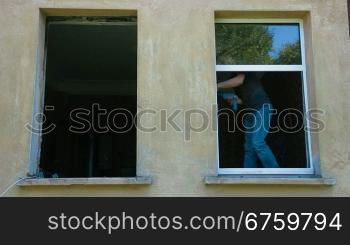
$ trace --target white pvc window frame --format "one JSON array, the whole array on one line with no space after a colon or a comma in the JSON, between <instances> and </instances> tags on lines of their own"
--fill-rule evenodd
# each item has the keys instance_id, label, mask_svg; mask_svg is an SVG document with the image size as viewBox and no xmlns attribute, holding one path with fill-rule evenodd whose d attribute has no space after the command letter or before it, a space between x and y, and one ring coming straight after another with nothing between
<instances>
[{"instance_id":1,"label":"white pvc window frame","mask_svg":"<svg viewBox=\"0 0 350 245\"><path fill-rule=\"evenodd\" d=\"M299 29L302 64L300 65L216 65L216 72L223 72L227 71L238 72L259 71L270 72L289 72L294 71L302 73L304 112L309 108L307 85L307 73L305 51L304 28L302 19L240 19L216 19L215 24L219 23L223 24L227 23L228 24L280 24L299 24ZM305 168L220 168L219 155L219 137L217 132L217 171L219 175L250 175L248 174L257 175L312 175L315 173L312 156L311 137L310 132L306 132L306 137L307 167ZM309 128L309 121L305 119L305 125Z\"/></svg>"}]
</instances>

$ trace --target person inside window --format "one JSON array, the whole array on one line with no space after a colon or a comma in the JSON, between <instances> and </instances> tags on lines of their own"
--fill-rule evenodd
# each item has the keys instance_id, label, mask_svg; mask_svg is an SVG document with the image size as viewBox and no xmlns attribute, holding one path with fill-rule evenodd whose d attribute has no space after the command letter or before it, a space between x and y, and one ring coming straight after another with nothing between
<instances>
[{"instance_id":1,"label":"person inside window","mask_svg":"<svg viewBox=\"0 0 350 245\"><path fill-rule=\"evenodd\" d=\"M245 128L244 161L244 168L257 168L259 159L264 168L279 168L279 165L273 153L267 144L265 139L269 131L270 124L273 108L269 97L265 91L261 83L261 79L264 73L258 72L249 72L245 73L239 73L230 79L217 84L218 89L238 88L237 91L245 108L252 111L244 115L243 120L244 118L243 124Z\"/></svg>"}]
</instances>

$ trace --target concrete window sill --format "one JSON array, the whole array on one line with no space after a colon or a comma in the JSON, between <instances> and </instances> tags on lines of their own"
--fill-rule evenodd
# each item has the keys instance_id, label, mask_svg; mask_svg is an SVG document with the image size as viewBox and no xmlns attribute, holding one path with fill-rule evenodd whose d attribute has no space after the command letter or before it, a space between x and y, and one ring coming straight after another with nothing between
<instances>
[{"instance_id":1,"label":"concrete window sill","mask_svg":"<svg viewBox=\"0 0 350 245\"><path fill-rule=\"evenodd\" d=\"M148 185L152 184L152 177L144 177L134 177L100 178L40 178L24 179L17 184L19 186L60 186L83 185Z\"/></svg>"},{"instance_id":2,"label":"concrete window sill","mask_svg":"<svg viewBox=\"0 0 350 245\"><path fill-rule=\"evenodd\" d=\"M222 175L217 176L209 176L204 178L205 184L210 185L299 185L322 186L332 186L336 184L336 180L333 178L329 178L317 176L250 176Z\"/></svg>"}]
</instances>

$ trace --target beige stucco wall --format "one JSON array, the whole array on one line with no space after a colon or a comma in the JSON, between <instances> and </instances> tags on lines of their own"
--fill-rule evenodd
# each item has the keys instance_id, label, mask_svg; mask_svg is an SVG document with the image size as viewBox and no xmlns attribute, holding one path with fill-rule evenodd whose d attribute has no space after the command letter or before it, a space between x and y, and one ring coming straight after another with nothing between
<instances>
[{"instance_id":1,"label":"beige stucco wall","mask_svg":"<svg viewBox=\"0 0 350 245\"><path fill-rule=\"evenodd\" d=\"M296 15L307 12L307 19L310 23L308 30L308 59L316 103L318 107L326 111L325 120L326 128L319 136L322 169L324 174L336 178L337 184L332 187L266 185L262 186L206 186L203 181L204 176L216 174L216 134L210 130L197 134L193 134L190 142L184 142L183 133L173 131L138 134L138 174L153 177L153 184L148 186L82 186L60 187L14 187L7 196L255 196L350 196L350 41L347 24L346 0L170 0L0 0L0 83L2 93L0 97L0 190L3 190L18 178L26 175L28 168L30 133L24 128L24 124L31 121L37 65L40 60L41 39L39 22L41 9L63 8L68 9L137 9L139 30L138 65L138 100L143 107L172 110L176 108L203 108L209 111L215 99L214 11L297 11ZM155 122L158 118L150 116L143 119L149 123ZM69 10L59 12L69 14ZM88 10L84 14L92 14Z\"/></svg>"}]
</instances>

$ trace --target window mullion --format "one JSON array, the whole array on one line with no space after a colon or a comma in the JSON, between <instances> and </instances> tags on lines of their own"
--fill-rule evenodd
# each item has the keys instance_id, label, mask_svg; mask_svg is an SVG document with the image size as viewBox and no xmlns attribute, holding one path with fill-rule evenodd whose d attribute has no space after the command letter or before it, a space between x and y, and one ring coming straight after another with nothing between
<instances>
[{"instance_id":1,"label":"window mullion","mask_svg":"<svg viewBox=\"0 0 350 245\"><path fill-rule=\"evenodd\" d=\"M264 72L271 71L303 71L304 69L303 65L216 65L216 71L223 71L221 72L228 71L240 71L245 72L264 71Z\"/></svg>"}]
</instances>

